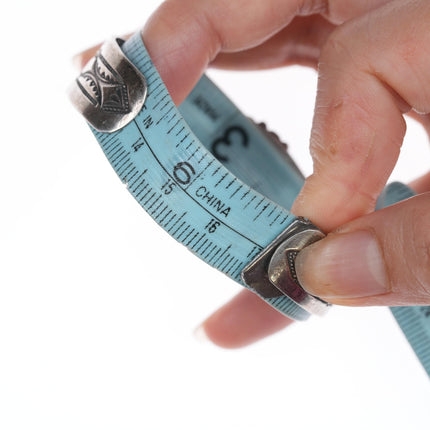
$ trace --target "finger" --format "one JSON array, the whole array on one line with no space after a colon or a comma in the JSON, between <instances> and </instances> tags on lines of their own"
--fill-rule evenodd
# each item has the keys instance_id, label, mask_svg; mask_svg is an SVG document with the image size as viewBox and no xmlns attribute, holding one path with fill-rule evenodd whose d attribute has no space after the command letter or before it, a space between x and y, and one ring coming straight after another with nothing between
<instances>
[{"instance_id":1,"label":"finger","mask_svg":"<svg viewBox=\"0 0 430 430\"><path fill-rule=\"evenodd\" d=\"M161 5L146 24L143 33L143 38L150 54L176 104L180 103L187 95L196 83L209 63L211 63L220 52L236 52L246 50L262 44L281 30L297 16L321 13L329 20L338 22L382 4L389 0L375 0L371 2L367 0L288 0L268 0L263 2L259 0L239 0L234 2L219 0L196 1L192 0L168 0Z\"/></svg>"},{"instance_id":2,"label":"finger","mask_svg":"<svg viewBox=\"0 0 430 430\"><path fill-rule=\"evenodd\" d=\"M295 64L308 66L316 68L322 47L335 26L319 15L313 15L308 17L297 17L286 27L265 42L253 48L233 53L220 53L211 64L211 67L215 67L234 70L248 70L265 69Z\"/></svg>"},{"instance_id":3,"label":"finger","mask_svg":"<svg viewBox=\"0 0 430 430\"><path fill-rule=\"evenodd\" d=\"M246 50L262 44L289 24L295 16L307 16L320 13L329 21L338 23L379 6L390 0L330 0L270 0L263 2L256 0L244 0L232 2L213 0L198 2L191 0L169 0L162 3L149 20L143 31L143 38L153 60L176 104L180 103L191 90L207 66L221 52L234 52ZM75 61L84 64L94 55L98 47L83 52ZM303 53L309 50L309 46L302 47L297 59L308 64L309 53Z\"/></svg>"},{"instance_id":4,"label":"finger","mask_svg":"<svg viewBox=\"0 0 430 430\"><path fill-rule=\"evenodd\" d=\"M81 69L87 64L89 60L93 58L102 45L102 43L100 43L87 49L75 55L72 60L73 64L80 70ZM134 33L129 33L124 36L120 37L125 40L126 40Z\"/></svg>"},{"instance_id":5,"label":"finger","mask_svg":"<svg viewBox=\"0 0 430 430\"><path fill-rule=\"evenodd\" d=\"M416 179L409 184L409 187L413 189L417 194L428 192L430 191L430 172L428 172L428 173Z\"/></svg>"},{"instance_id":6,"label":"finger","mask_svg":"<svg viewBox=\"0 0 430 430\"><path fill-rule=\"evenodd\" d=\"M430 219L428 215L430 208L430 193L425 193L353 221L339 228L324 239L304 249L298 256L296 262L297 274L303 287L309 292L333 303L351 306L361 306L378 305L395 306L430 305Z\"/></svg>"},{"instance_id":7,"label":"finger","mask_svg":"<svg viewBox=\"0 0 430 430\"><path fill-rule=\"evenodd\" d=\"M82 52L81 52L74 56L72 60L78 69L80 69L93 57L94 57L97 52L100 48L102 44L98 44L98 45L92 47Z\"/></svg>"},{"instance_id":8,"label":"finger","mask_svg":"<svg viewBox=\"0 0 430 430\"><path fill-rule=\"evenodd\" d=\"M430 73L430 55L425 55L430 45L430 34L427 29L430 16L430 4L426 1L399 1L395 0L361 18L347 22L333 32L323 49L320 61L318 94L311 140L311 151L314 162L314 173L308 179L293 207L293 212L309 218L324 229L330 231L337 226L371 211L397 160L405 132L403 113L412 107L421 112L430 112Z\"/></svg>"},{"instance_id":9,"label":"finger","mask_svg":"<svg viewBox=\"0 0 430 430\"><path fill-rule=\"evenodd\" d=\"M326 15L327 19L320 15L298 16L288 25L267 41L253 48L236 52L232 54L222 52L212 61L211 66L230 69L253 69L277 67L294 63L315 66L318 60L320 50L331 31L337 26L328 20L340 22L376 7L385 2L381 0L368 4L361 2L355 3L356 8L347 7L345 11L340 8L331 8L331 13L324 12L329 8L322 7L318 8ZM76 55L74 61L80 69L93 57L102 45L98 44ZM131 34L127 34L124 39L128 38ZM318 9L310 8L310 12Z\"/></svg>"},{"instance_id":10,"label":"finger","mask_svg":"<svg viewBox=\"0 0 430 430\"><path fill-rule=\"evenodd\" d=\"M198 330L203 332L211 341L219 346L226 348L237 348L246 346L279 331L294 322L280 313L266 303L256 295L248 290L244 290L210 316L200 327Z\"/></svg>"},{"instance_id":11,"label":"finger","mask_svg":"<svg viewBox=\"0 0 430 430\"><path fill-rule=\"evenodd\" d=\"M392 0L325 0L322 2L316 2L322 9L322 15L328 19L333 23L340 24L351 19L362 15L387 3Z\"/></svg>"},{"instance_id":12,"label":"finger","mask_svg":"<svg viewBox=\"0 0 430 430\"><path fill-rule=\"evenodd\" d=\"M279 67L291 64L298 64L310 66L316 68L321 48L329 35L335 26L319 15L315 15L308 17L297 17L290 24L264 43L253 48L233 53L219 53L209 66L214 67L236 70L251 70ZM81 68L94 56L101 46L101 43L78 54L74 57L73 61L79 69ZM127 35L124 39L127 39L131 35Z\"/></svg>"}]
</instances>

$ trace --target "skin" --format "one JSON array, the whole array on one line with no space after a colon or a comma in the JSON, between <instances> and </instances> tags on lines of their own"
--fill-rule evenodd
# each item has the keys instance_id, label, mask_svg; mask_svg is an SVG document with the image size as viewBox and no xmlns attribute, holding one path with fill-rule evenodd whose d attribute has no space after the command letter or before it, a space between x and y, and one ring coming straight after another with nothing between
<instances>
[{"instance_id":1,"label":"skin","mask_svg":"<svg viewBox=\"0 0 430 430\"><path fill-rule=\"evenodd\" d=\"M304 285L334 303L351 306L410 304L430 305L430 223L427 219L430 208L430 173L410 184L419 196L380 212L374 212L375 203L397 161L406 129L404 115L408 113L430 130L430 31L430 3L426 0L264 0L166 0L155 12L145 26L142 35L149 52L175 102L179 104L187 95L208 66L239 70L273 68L296 63L317 68L319 80L310 145L314 168L292 208L293 213L307 217L329 234L326 244L340 235L358 231L369 232L378 243L386 273L387 293L356 297L333 297L332 291L340 288L335 273L328 284L321 282L321 274L310 269L300 278ZM220 346L230 348L241 347L274 333L291 324L289 320L248 291L243 291L206 320L202 327L208 338ZM80 55L81 66L94 54L95 47ZM404 232L399 240L398 231Z\"/></svg>"}]
</instances>

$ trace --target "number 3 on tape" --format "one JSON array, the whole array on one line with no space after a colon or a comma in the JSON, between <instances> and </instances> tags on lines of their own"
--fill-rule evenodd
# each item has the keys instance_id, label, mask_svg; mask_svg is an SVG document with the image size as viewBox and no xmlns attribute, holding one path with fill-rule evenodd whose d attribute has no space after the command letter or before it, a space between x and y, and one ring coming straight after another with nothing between
<instances>
[{"instance_id":1,"label":"number 3 on tape","mask_svg":"<svg viewBox=\"0 0 430 430\"><path fill-rule=\"evenodd\" d=\"M133 196L158 224L200 258L257 294L273 307L293 319L304 320L312 314L324 314L331 305L307 293L300 285L295 274L295 257L301 249L324 237L323 233L308 220L293 215L288 211L303 184L303 177L279 140L274 135L245 117L207 77L202 78L182 105L177 109L144 47L140 34L136 34L126 42L116 39L104 44L75 81L70 93L72 102L86 119L112 166ZM405 307L396 317L401 322L419 317L418 325L422 329L419 345L413 345L426 368L430 372L430 333L428 313ZM386 205L410 196L410 190L398 183L386 190L383 198Z\"/></svg>"}]
</instances>

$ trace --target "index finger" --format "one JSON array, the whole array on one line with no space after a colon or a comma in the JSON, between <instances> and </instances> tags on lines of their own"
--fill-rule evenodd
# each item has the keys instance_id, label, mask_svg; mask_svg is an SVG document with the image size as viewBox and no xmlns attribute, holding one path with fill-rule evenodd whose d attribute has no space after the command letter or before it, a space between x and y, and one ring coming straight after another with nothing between
<instances>
[{"instance_id":1,"label":"index finger","mask_svg":"<svg viewBox=\"0 0 430 430\"><path fill-rule=\"evenodd\" d=\"M167 0L155 12L147 23L143 31L143 38L148 51L175 103L178 104L185 99L211 61L221 52L233 52L240 51L260 45L290 23L294 17L320 13L330 21L338 23L383 4L389 0L330 0L233 0Z\"/></svg>"},{"instance_id":2,"label":"index finger","mask_svg":"<svg viewBox=\"0 0 430 430\"><path fill-rule=\"evenodd\" d=\"M403 115L412 108L419 112L428 113L430 109L429 76L427 72L430 62L426 54L430 41L427 29L430 12L428 0L413 1L395 0L366 15L350 21L337 28L331 35L321 54L320 60L318 93L311 139L311 151L314 163L314 173L307 180L292 209L294 213L309 218L326 231L330 231L342 224L373 211L378 197L385 185L397 161L406 130L406 125Z\"/></svg>"}]
</instances>

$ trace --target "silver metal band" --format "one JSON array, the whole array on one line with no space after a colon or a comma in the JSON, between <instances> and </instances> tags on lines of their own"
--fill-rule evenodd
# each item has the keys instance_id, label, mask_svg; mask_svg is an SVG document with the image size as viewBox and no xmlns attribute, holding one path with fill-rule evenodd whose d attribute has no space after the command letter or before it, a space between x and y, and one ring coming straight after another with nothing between
<instances>
[{"instance_id":1,"label":"silver metal band","mask_svg":"<svg viewBox=\"0 0 430 430\"><path fill-rule=\"evenodd\" d=\"M242 272L242 278L245 284L266 296L271 294L271 290L276 295L280 291L309 313L319 315L324 315L331 305L319 298L311 295L302 288L296 275L295 266L295 260L300 250L325 237L324 233L305 218L298 217L290 226L261 252Z\"/></svg>"},{"instance_id":2,"label":"silver metal band","mask_svg":"<svg viewBox=\"0 0 430 430\"><path fill-rule=\"evenodd\" d=\"M103 132L113 132L122 128L132 121L142 109L147 95L147 84L145 78L123 53L121 46L125 41L117 38L109 41L102 45L96 56L89 61L71 87L69 94L73 104L94 129Z\"/></svg>"}]
</instances>

